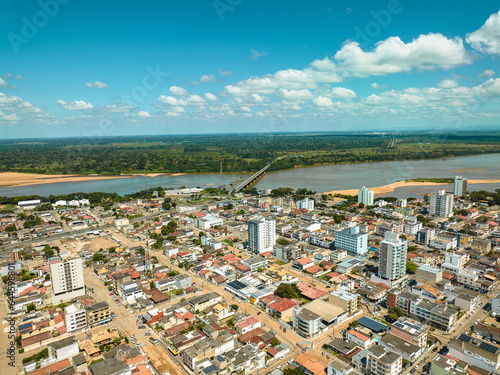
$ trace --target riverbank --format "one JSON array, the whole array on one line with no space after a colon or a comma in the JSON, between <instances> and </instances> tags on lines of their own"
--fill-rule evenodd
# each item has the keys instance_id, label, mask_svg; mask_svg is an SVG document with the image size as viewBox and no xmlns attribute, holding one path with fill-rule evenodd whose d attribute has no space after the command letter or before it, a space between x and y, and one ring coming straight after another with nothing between
<instances>
[{"instance_id":1,"label":"riverbank","mask_svg":"<svg viewBox=\"0 0 500 375\"><path fill-rule=\"evenodd\" d=\"M452 184L445 184L437 182L427 182L405 181L399 181L386 185L377 187L369 188L369 189L374 191L374 195L377 196L388 194L395 191L395 189L403 187L433 186L434 185L454 185ZM358 189L346 189L344 190L337 190L329 191L322 194L331 194L354 195L358 195ZM485 179L478 180L468 180L468 184L481 184L496 183L500 183L500 179L493 179L489 180Z\"/></svg>"},{"instance_id":2,"label":"riverbank","mask_svg":"<svg viewBox=\"0 0 500 375\"><path fill-rule=\"evenodd\" d=\"M43 184L48 184L66 182L73 182L88 181L112 179L131 178L131 176L109 176L89 175L85 176L73 175L52 175L36 174L13 172L4 172L0 174L0 187L16 187Z\"/></svg>"}]
</instances>

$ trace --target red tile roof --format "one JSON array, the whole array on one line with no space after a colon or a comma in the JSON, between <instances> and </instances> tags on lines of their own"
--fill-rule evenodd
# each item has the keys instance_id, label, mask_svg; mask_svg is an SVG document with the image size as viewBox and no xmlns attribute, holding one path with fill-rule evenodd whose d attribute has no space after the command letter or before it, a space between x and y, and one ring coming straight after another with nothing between
<instances>
[{"instance_id":1,"label":"red tile roof","mask_svg":"<svg viewBox=\"0 0 500 375\"><path fill-rule=\"evenodd\" d=\"M282 300L274 302L270 304L269 303L269 308L270 308L280 313L281 313L294 307L298 304L286 298L283 298Z\"/></svg>"}]
</instances>

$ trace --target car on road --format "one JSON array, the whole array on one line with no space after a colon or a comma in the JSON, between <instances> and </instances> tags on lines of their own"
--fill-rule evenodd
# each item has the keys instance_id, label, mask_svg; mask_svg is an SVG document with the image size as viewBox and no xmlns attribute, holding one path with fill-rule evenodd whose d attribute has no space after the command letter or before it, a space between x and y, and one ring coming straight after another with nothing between
<instances>
[{"instance_id":1,"label":"car on road","mask_svg":"<svg viewBox=\"0 0 500 375\"><path fill-rule=\"evenodd\" d=\"M464 325L464 322L461 322L460 324L461 326Z\"/></svg>"},{"instance_id":2,"label":"car on road","mask_svg":"<svg viewBox=\"0 0 500 375\"><path fill-rule=\"evenodd\" d=\"M151 333L149 332L145 332L145 336L151 336Z\"/></svg>"},{"instance_id":3,"label":"car on road","mask_svg":"<svg viewBox=\"0 0 500 375\"><path fill-rule=\"evenodd\" d=\"M113 296L115 294L113 293L109 293L110 296Z\"/></svg>"},{"instance_id":4,"label":"car on road","mask_svg":"<svg viewBox=\"0 0 500 375\"><path fill-rule=\"evenodd\" d=\"M137 329L143 329L147 328L143 325L141 325L137 327L139 328Z\"/></svg>"}]
</instances>

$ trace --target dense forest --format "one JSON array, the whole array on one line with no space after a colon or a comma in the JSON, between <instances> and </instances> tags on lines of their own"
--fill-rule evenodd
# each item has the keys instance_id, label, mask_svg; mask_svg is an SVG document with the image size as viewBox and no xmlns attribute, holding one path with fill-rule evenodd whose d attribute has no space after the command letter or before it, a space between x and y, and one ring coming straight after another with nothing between
<instances>
[{"instance_id":1,"label":"dense forest","mask_svg":"<svg viewBox=\"0 0 500 375\"><path fill-rule=\"evenodd\" d=\"M383 161L436 158L500 152L500 133L403 133L393 134L339 133L294 134L201 135L126 137L78 138L27 140L0 140L0 172L9 171L52 174L91 174L110 175L153 172L171 173L218 172L222 161L224 171L229 172L257 171L270 162L274 161L269 170L280 170L300 166L352 162Z\"/></svg>"}]
</instances>

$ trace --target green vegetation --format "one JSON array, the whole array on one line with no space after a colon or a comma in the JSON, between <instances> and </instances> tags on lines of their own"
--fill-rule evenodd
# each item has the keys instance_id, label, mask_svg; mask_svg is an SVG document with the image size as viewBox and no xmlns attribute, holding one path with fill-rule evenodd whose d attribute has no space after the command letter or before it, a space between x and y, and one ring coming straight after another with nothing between
<instances>
[{"instance_id":1,"label":"green vegetation","mask_svg":"<svg viewBox=\"0 0 500 375\"><path fill-rule=\"evenodd\" d=\"M395 307L388 310L388 318L393 322L397 320L400 317L404 315L403 311L399 308L397 307Z\"/></svg>"},{"instance_id":2,"label":"green vegetation","mask_svg":"<svg viewBox=\"0 0 500 375\"><path fill-rule=\"evenodd\" d=\"M38 362L44 359L48 358L48 349L46 348L41 351L30 356L22 359L22 363L25 364L33 361Z\"/></svg>"},{"instance_id":3,"label":"green vegetation","mask_svg":"<svg viewBox=\"0 0 500 375\"><path fill-rule=\"evenodd\" d=\"M499 205L500 205L500 189L496 189L495 192L479 191L474 191L469 193L469 197L471 201L487 204L488 206Z\"/></svg>"},{"instance_id":4,"label":"green vegetation","mask_svg":"<svg viewBox=\"0 0 500 375\"><path fill-rule=\"evenodd\" d=\"M406 273L413 274L415 274L417 270L418 266L417 264L411 261L408 261L406 264Z\"/></svg>"},{"instance_id":5,"label":"green vegetation","mask_svg":"<svg viewBox=\"0 0 500 375\"><path fill-rule=\"evenodd\" d=\"M417 178L413 179L405 180L408 182L429 182L447 184L454 183L454 179L452 178Z\"/></svg>"},{"instance_id":6,"label":"green vegetation","mask_svg":"<svg viewBox=\"0 0 500 375\"><path fill-rule=\"evenodd\" d=\"M412 160L460 156L499 152L500 133L495 132L485 133L458 132L429 134L413 133L401 133L397 135L395 144L388 148L394 135L388 134L337 133L289 134L201 135L126 137L104 137L91 140L70 138L62 139L45 139L36 143L26 143L21 140L0 140L0 172L7 171L54 174L88 174L111 175L152 172L189 173L218 172L222 160L224 170L230 172L257 171L270 162L276 160L268 170L271 171L330 163L351 163L373 161Z\"/></svg>"},{"instance_id":7,"label":"green vegetation","mask_svg":"<svg viewBox=\"0 0 500 375\"><path fill-rule=\"evenodd\" d=\"M283 375L306 375L302 367L298 366L294 368L288 368L288 367L283 370Z\"/></svg>"},{"instance_id":8,"label":"green vegetation","mask_svg":"<svg viewBox=\"0 0 500 375\"><path fill-rule=\"evenodd\" d=\"M278 296L284 298L292 299L293 298L299 298L301 295L300 291L297 286L298 285L294 284L281 283L278 287L275 293Z\"/></svg>"}]
</instances>

